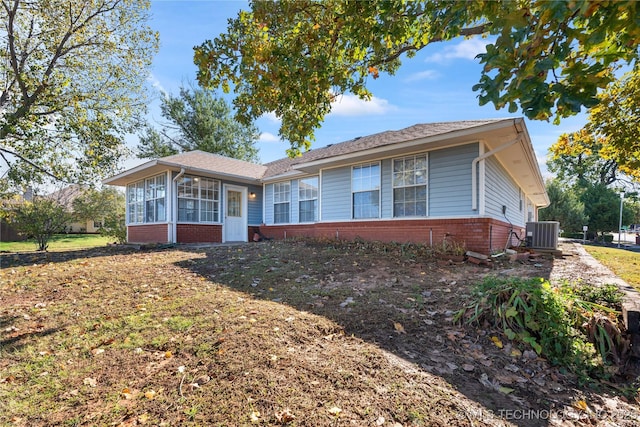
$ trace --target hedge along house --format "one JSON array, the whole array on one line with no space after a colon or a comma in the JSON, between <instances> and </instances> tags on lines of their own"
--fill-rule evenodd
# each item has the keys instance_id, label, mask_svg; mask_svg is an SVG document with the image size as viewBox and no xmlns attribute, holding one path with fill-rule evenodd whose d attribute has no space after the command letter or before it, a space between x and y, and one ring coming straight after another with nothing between
<instances>
[{"instance_id":1,"label":"hedge along house","mask_svg":"<svg viewBox=\"0 0 640 427\"><path fill-rule=\"evenodd\" d=\"M129 242L221 242L250 240L257 228L266 236L277 238L301 236L439 244L445 239L463 244L469 249L485 253L503 249L514 237L511 230L524 239L526 222L536 221L538 208L547 206L549 201L528 133L523 119L492 119L423 124L367 136L309 151L296 158L286 158L263 165L258 165L198 151L171 156L149 162L105 180L106 184L126 186L128 238Z\"/></svg>"}]
</instances>

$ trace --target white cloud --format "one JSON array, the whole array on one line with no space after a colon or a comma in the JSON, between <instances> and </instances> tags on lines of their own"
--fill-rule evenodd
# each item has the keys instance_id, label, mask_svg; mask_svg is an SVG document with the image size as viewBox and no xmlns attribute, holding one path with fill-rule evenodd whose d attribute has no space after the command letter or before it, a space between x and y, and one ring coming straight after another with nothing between
<instances>
[{"instance_id":1,"label":"white cloud","mask_svg":"<svg viewBox=\"0 0 640 427\"><path fill-rule=\"evenodd\" d=\"M264 133L261 133L259 138L259 142L268 142L266 143L273 142L281 142L281 141L280 137L271 133L267 132L262 132Z\"/></svg>"},{"instance_id":2,"label":"white cloud","mask_svg":"<svg viewBox=\"0 0 640 427\"><path fill-rule=\"evenodd\" d=\"M276 112L268 112L270 113L266 113L261 116L265 118L271 122L276 123L280 123L281 121L281 119L274 113Z\"/></svg>"},{"instance_id":3,"label":"white cloud","mask_svg":"<svg viewBox=\"0 0 640 427\"><path fill-rule=\"evenodd\" d=\"M336 101L331 104L331 115L342 116L350 116L377 115L384 114L394 109L394 108L387 100L375 97L372 97L369 101L361 99L355 95L350 94L346 94L337 97Z\"/></svg>"},{"instance_id":4,"label":"white cloud","mask_svg":"<svg viewBox=\"0 0 640 427\"><path fill-rule=\"evenodd\" d=\"M466 39L456 45L450 45L446 43L442 44L443 48L442 52L436 53L426 58L426 62L433 62L440 63L449 61L455 59L464 59L473 60L478 54L486 52L486 45L490 43L487 39L477 38L473 38L469 39Z\"/></svg>"},{"instance_id":5,"label":"white cloud","mask_svg":"<svg viewBox=\"0 0 640 427\"><path fill-rule=\"evenodd\" d=\"M437 71L433 70L425 70L425 71L414 73L408 76L404 81L407 82L414 82L424 80L432 80L438 78L440 75Z\"/></svg>"},{"instance_id":6,"label":"white cloud","mask_svg":"<svg viewBox=\"0 0 640 427\"><path fill-rule=\"evenodd\" d=\"M147 77L148 78L146 80L150 83L152 87L159 91L164 97L168 96L168 93L157 78L152 74L154 73L150 73Z\"/></svg>"}]
</instances>

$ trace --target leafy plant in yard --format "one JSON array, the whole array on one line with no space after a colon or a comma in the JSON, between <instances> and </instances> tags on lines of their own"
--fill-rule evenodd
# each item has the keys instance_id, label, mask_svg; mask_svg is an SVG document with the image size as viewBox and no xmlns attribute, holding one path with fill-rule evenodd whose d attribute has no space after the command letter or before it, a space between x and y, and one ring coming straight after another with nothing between
<instances>
[{"instance_id":1,"label":"leafy plant in yard","mask_svg":"<svg viewBox=\"0 0 640 427\"><path fill-rule=\"evenodd\" d=\"M542 278L504 278L488 277L472 289L472 303L459 311L455 317L456 322L463 320L469 324L492 324L501 328L510 340L530 346L539 355L549 359L552 363L565 366L582 376L606 376L612 369L607 366L611 362L619 366L627 352L628 344L617 324L621 314L609 305L619 304L621 297L608 285L597 291L591 290L586 286L563 284L555 287Z\"/></svg>"},{"instance_id":2,"label":"leafy plant in yard","mask_svg":"<svg viewBox=\"0 0 640 427\"><path fill-rule=\"evenodd\" d=\"M125 204L125 197L123 193L114 188L104 188L101 190L90 189L83 192L73 202L73 212L76 219L83 221L94 221L99 220L101 224L99 228L100 234L107 237L112 237L116 239L118 243L126 243Z\"/></svg>"},{"instance_id":3,"label":"leafy plant in yard","mask_svg":"<svg viewBox=\"0 0 640 427\"><path fill-rule=\"evenodd\" d=\"M11 205L5 214L9 222L22 234L35 239L37 243L39 251L45 251L48 247L49 241L53 235L62 232L67 223L70 219L70 215L65 208L55 200L44 198L36 198L31 202L27 201Z\"/></svg>"}]
</instances>

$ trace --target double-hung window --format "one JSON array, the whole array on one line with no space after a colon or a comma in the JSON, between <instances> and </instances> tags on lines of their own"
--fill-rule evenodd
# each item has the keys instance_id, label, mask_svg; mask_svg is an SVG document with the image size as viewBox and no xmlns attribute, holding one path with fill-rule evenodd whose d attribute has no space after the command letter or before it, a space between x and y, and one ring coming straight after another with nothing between
<instances>
[{"instance_id":1,"label":"double-hung window","mask_svg":"<svg viewBox=\"0 0 640 427\"><path fill-rule=\"evenodd\" d=\"M312 177L310 178L300 179L298 183L299 191L299 222L312 222L317 221L318 213L318 177Z\"/></svg>"},{"instance_id":2,"label":"double-hung window","mask_svg":"<svg viewBox=\"0 0 640 427\"><path fill-rule=\"evenodd\" d=\"M161 222L166 220L166 207L165 203L166 197L166 176L162 174L127 185L127 222L131 224Z\"/></svg>"},{"instance_id":3,"label":"double-hung window","mask_svg":"<svg viewBox=\"0 0 640 427\"><path fill-rule=\"evenodd\" d=\"M378 218L380 214L380 163L372 163L355 166L352 169L352 197L353 219Z\"/></svg>"},{"instance_id":4,"label":"double-hung window","mask_svg":"<svg viewBox=\"0 0 640 427\"><path fill-rule=\"evenodd\" d=\"M290 223L290 198L291 200L290 182L273 183L273 198L274 202L273 206L274 212L274 223Z\"/></svg>"},{"instance_id":5,"label":"double-hung window","mask_svg":"<svg viewBox=\"0 0 640 427\"><path fill-rule=\"evenodd\" d=\"M427 216L427 158L426 154L422 154L393 160L393 179L394 217Z\"/></svg>"},{"instance_id":6,"label":"double-hung window","mask_svg":"<svg viewBox=\"0 0 640 427\"><path fill-rule=\"evenodd\" d=\"M214 179L184 175L178 183L178 221L185 222L219 222L220 196L220 182Z\"/></svg>"}]
</instances>

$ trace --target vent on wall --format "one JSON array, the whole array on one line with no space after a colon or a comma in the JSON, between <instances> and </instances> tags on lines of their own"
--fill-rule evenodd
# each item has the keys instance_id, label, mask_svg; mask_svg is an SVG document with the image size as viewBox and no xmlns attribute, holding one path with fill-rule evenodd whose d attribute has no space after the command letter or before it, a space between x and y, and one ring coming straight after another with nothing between
<instances>
[{"instance_id":1,"label":"vent on wall","mask_svg":"<svg viewBox=\"0 0 640 427\"><path fill-rule=\"evenodd\" d=\"M543 221L539 222L526 222L526 236L527 246L536 249L543 249L556 250L558 244L559 226L559 222L555 221Z\"/></svg>"}]
</instances>

